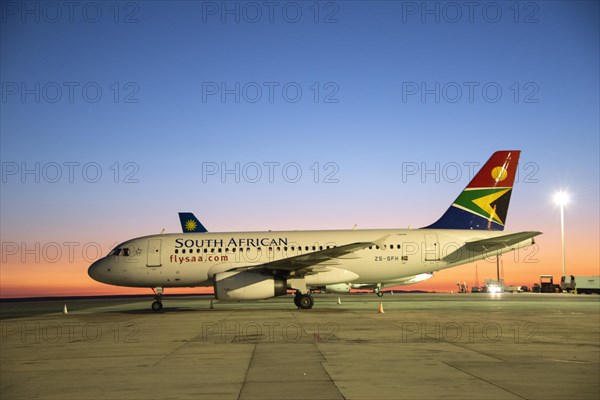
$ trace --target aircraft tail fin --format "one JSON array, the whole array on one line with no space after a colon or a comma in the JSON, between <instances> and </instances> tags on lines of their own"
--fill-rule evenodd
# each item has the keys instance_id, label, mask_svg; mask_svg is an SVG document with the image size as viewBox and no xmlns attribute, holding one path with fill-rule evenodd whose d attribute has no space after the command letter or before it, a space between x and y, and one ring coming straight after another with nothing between
<instances>
[{"instance_id":1,"label":"aircraft tail fin","mask_svg":"<svg viewBox=\"0 0 600 400\"><path fill-rule=\"evenodd\" d=\"M429 229L457 229L490 230L500 231L504 230L512 188L514 183L520 151L515 150L499 151L494 153L478 172L467 186L439 220L424 228Z\"/></svg>"},{"instance_id":2,"label":"aircraft tail fin","mask_svg":"<svg viewBox=\"0 0 600 400\"><path fill-rule=\"evenodd\" d=\"M207 230L202 224L195 216L193 213L185 212L180 212L179 215L181 226L184 233L196 232L200 233L207 232Z\"/></svg>"}]
</instances>

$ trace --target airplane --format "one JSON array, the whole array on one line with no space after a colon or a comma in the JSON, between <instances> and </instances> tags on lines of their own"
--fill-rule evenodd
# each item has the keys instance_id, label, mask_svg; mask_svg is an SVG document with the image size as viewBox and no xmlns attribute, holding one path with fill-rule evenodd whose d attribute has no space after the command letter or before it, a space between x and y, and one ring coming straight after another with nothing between
<instances>
[{"instance_id":1,"label":"airplane","mask_svg":"<svg viewBox=\"0 0 600 400\"><path fill-rule=\"evenodd\" d=\"M379 282L375 284L351 283L345 283L322 286L314 287L309 287L309 291L318 290L322 290L328 293L349 293L353 289L372 290L377 296L381 297L385 294L380 290L387 287L410 285L427 280L433 277L433 273L424 273L413 276L396 279L389 282ZM194 214L190 212L178 212L182 233L199 232L197 233L208 232L204 226Z\"/></svg>"},{"instance_id":2,"label":"airplane","mask_svg":"<svg viewBox=\"0 0 600 400\"><path fill-rule=\"evenodd\" d=\"M151 288L155 294L152 310L159 311L163 309L162 298L165 288L213 286L217 301L253 301L286 295L290 289L295 291L294 304L300 309L311 309L315 304L308 287L353 283L374 284L407 278L469 263L535 244L534 237L542 233L537 231L503 233L520 152L516 150L503 150L494 153L443 215L436 222L421 229L396 229L281 231L179 233L144 236L125 241L89 267L88 273L91 278L102 283L119 286Z\"/></svg>"}]
</instances>

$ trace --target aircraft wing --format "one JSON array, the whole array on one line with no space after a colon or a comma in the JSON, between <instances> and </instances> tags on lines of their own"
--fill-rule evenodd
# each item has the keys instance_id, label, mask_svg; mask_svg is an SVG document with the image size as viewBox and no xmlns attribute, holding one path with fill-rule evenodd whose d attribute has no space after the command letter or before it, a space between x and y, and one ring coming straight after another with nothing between
<instances>
[{"instance_id":1,"label":"aircraft wing","mask_svg":"<svg viewBox=\"0 0 600 400\"><path fill-rule=\"evenodd\" d=\"M360 242L334 247L305 254L294 256L257 265L233 268L228 271L261 271L280 272L284 271L296 276L301 276L312 271L312 268L318 264L361 250L370 246L379 245L379 242L386 237L373 242Z\"/></svg>"},{"instance_id":2,"label":"aircraft wing","mask_svg":"<svg viewBox=\"0 0 600 400\"><path fill-rule=\"evenodd\" d=\"M522 232L498 236L491 238L478 240L467 242L460 248L444 257L444 260L451 261L453 262L473 255L473 254L490 252L512 246L523 241L534 237L541 234L543 232L533 231L525 231L527 232Z\"/></svg>"}]
</instances>

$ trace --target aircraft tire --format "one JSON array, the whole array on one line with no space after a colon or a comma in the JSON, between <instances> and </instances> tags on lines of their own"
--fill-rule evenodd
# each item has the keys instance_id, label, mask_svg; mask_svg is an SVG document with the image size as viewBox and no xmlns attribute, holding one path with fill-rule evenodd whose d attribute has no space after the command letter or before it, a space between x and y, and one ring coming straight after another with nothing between
<instances>
[{"instance_id":1,"label":"aircraft tire","mask_svg":"<svg viewBox=\"0 0 600 400\"><path fill-rule=\"evenodd\" d=\"M314 303L314 299L308 294L304 294L306 295L302 295L299 297L298 304L299 308L304 309L310 309L313 307Z\"/></svg>"},{"instance_id":2,"label":"aircraft tire","mask_svg":"<svg viewBox=\"0 0 600 400\"><path fill-rule=\"evenodd\" d=\"M162 302L158 301L154 301L151 306L153 311L157 312L161 311L163 307Z\"/></svg>"}]
</instances>

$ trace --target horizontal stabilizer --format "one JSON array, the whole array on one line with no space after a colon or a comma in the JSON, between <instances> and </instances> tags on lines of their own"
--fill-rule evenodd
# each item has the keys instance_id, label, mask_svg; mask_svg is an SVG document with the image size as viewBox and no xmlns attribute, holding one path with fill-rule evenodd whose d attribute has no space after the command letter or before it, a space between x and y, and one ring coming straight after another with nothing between
<instances>
[{"instance_id":1,"label":"horizontal stabilizer","mask_svg":"<svg viewBox=\"0 0 600 400\"><path fill-rule=\"evenodd\" d=\"M535 231L529 232L522 232L500 236L492 238L468 242L464 243L466 247L477 252L491 251L511 246L518 243L541 234L541 232Z\"/></svg>"},{"instance_id":2,"label":"horizontal stabilizer","mask_svg":"<svg viewBox=\"0 0 600 400\"><path fill-rule=\"evenodd\" d=\"M460 248L444 257L444 260L450 262L454 262L472 257L477 254L488 253L507 248L541 234L541 232L535 231L525 231L527 232L522 232L498 236L491 238L467 242Z\"/></svg>"}]
</instances>

